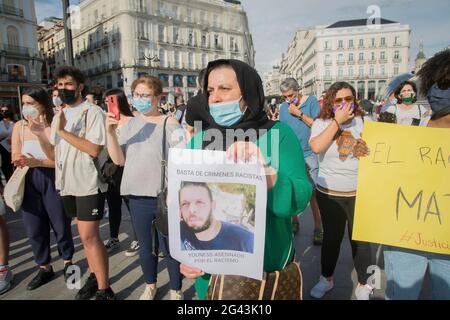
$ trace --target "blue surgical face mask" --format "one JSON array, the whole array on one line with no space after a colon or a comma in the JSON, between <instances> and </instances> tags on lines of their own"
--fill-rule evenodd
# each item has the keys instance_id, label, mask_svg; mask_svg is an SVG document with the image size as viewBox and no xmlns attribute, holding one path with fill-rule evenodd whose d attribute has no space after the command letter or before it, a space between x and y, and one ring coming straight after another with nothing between
<instances>
[{"instance_id":1,"label":"blue surgical face mask","mask_svg":"<svg viewBox=\"0 0 450 320\"><path fill-rule=\"evenodd\" d=\"M149 100L136 98L134 99L133 100L133 105L137 111L143 114L147 113L151 108L152 107L152 103L151 100Z\"/></svg>"},{"instance_id":2,"label":"blue surgical face mask","mask_svg":"<svg viewBox=\"0 0 450 320\"><path fill-rule=\"evenodd\" d=\"M212 104L209 105L209 111L211 115L216 123L222 126L227 127L231 126L237 123L243 116L245 114L245 110L241 113L240 104L242 97L239 100L227 102Z\"/></svg>"}]
</instances>

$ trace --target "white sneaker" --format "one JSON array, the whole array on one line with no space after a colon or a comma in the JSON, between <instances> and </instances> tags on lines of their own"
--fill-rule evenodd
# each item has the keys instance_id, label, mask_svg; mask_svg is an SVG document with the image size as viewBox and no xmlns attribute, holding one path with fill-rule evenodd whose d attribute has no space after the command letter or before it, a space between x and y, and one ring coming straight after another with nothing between
<instances>
[{"instance_id":1,"label":"white sneaker","mask_svg":"<svg viewBox=\"0 0 450 320\"><path fill-rule=\"evenodd\" d=\"M129 249L127 250L126 250L125 254L127 257L131 257L137 255L139 251L139 242L137 241L132 241L132 242Z\"/></svg>"},{"instance_id":2,"label":"white sneaker","mask_svg":"<svg viewBox=\"0 0 450 320\"><path fill-rule=\"evenodd\" d=\"M0 271L0 294L2 294L8 291L11 287L12 282L14 277L12 272L11 272L9 268L6 267L1 270Z\"/></svg>"},{"instance_id":3,"label":"white sneaker","mask_svg":"<svg viewBox=\"0 0 450 320\"><path fill-rule=\"evenodd\" d=\"M184 296L181 290L170 290L170 300L184 300Z\"/></svg>"},{"instance_id":4,"label":"white sneaker","mask_svg":"<svg viewBox=\"0 0 450 320\"><path fill-rule=\"evenodd\" d=\"M355 295L357 300L370 300L370 295L373 294L374 287L373 289L370 285L366 284L367 285L361 286L358 285L355 290Z\"/></svg>"},{"instance_id":5,"label":"white sneaker","mask_svg":"<svg viewBox=\"0 0 450 320\"><path fill-rule=\"evenodd\" d=\"M319 281L311 290L310 294L313 298L320 299L324 296L326 292L330 291L334 286L333 280L329 281L327 279L322 276L320 276L320 280Z\"/></svg>"},{"instance_id":6,"label":"white sneaker","mask_svg":"<svg viewBox=\"0 0 450 320\"><path fill-rule=\"evenodd\" d=\"M156 295L157 290L156 286L154 287L150 287L148 284L147 286L146 284L144 293L140 296L139 300L154 300L154 299Z\"/></svg>"}]
</instances>

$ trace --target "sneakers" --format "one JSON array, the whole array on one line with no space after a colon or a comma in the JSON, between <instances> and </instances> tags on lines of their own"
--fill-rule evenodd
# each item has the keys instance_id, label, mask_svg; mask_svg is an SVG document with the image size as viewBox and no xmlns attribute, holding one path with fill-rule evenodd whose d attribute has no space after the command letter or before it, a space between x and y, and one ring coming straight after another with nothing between
<instances>
[{"instance_id":1,"label":"sneakers","mask_svg":"<svg viewBox=\"0 0 450 320\"><path fill-rule=\"evenodd\" d=\"M49 272L42 268L39 268L38 274L34 277L28 285L26 290L34 290L38 288L52 280L54 278L55 274L52 267L51 266Z\"/></svg>"},{"instance_id":2,"label":"sneakers","mask_svg":"<svg viewBox=\"0 0 450 320\"><path fill-rule=\"evenodd\" d=\"M358 285L355 290L355 295L357 300L370 300L370 295L373 294L373 290L374 290L370 285L366 284L367 285L361 286Z\"/></svg>"},{"instance_id":3,"label":"sneakers","mask_svg":"<svg viewBox=\"0 0 450 320\"><path fill-rule=\"evenodd\" d=\"M135 256L139 251L139 242L135 240L131 242L130 249L126 250L125 255L129 257Z\"/></svg>"},{"instance_id":4,"label":"sneakers","mask_svg":"<svg viewBox=\"0 0 450 320\"><path fill-rule=\"evenodd\" d=\"M181 290L170 290L170 300L184 300L184 296Z\"/></svg>"},{"instance_id":5,"label":"sneakers","mask_svg":"<svg viewBox=\"0 0 450 320\"><path fill-rule=\"evenodd\" d=\"M151 288L148 284L147 286L146 284L144 293L140 296L139 300L154 300L154 299L156 295L157 290L156 286L152 287Z\"/></svg>"},{"instance_id":6,"label":"sneakers","mask_svg":"<svg viewBox=\"0 0 450 320\"><path fill-rule=\"evenodd\" d=\"M316 245L322 245L323 241L323 230L319 229L315 229L314 231L313 238L313 244Z\"/></svg>"},{"instance_id":7,"label":"sneakers","mask_svg":"<svg viewBox=\"0 0 450 320\"><path fill-rule=\"evenodd\" d=\"M333 281L329 281L325 278L322 276L320 276L320 280L319 281L311 290L310 294L313 298L320 299L324 296L326 292L330 291L333 287L334 286Z\"/></svg>"},{"instance_id":8,"label":"sneakers","mask_svg":"<svg viewBox=\"0 0 450 320\"><path fill-rule=\"evenodd\" d=\"M119 239L115 238L110 238L112 239L109 239L105 245L105 246L107 253L110 253L120 248L120 244Z\"/></svg>"},{"instance_id":9,"label":"sneakers","mask_svg":"<svg viewBox=\"0 0 450 320\"><path fill-rule=\"evenodd\" d=\"M11 287L13 279L13 274L8 267L2 267L4 268L0 269L0 295L8 291Z\"/></svg>"},{"instance_id":10,"label":"sneakers","mask_svg":"<svg viewBox=\"0 0 450 320\"><path fill-rule=\"evenodd\" d=\"M95 293L94 300L116 300L115 294L114 293L111 288L110 288L103 290L99 290Z\"/></svg>"},{"instance_id":11,"label":"sneakers","mask_svg":"<svg viewBox=\"0 0 450 320\"><path fill-rule=\"evenodd\" d=\"M98 285L97 280L94 273L91 273L86 281L85 285L79 290L75 298L75 300L88 300L92 298L96 293L98 290Z\"/></svg>"}]
</instances>

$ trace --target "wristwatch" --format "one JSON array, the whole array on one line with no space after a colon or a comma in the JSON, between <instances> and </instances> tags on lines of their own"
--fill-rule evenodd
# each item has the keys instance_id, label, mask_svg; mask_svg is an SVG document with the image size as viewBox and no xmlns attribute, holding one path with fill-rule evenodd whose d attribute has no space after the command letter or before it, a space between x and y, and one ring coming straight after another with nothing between
<instances>
[{"instance_id":1,"label":"wristwatch","mask_svg":"<svg viewBox=\"0 0 450 320\"><path fill-rule=\"evenodd\" d=\"M300 112L300 116L299 114L298 119L302 120L303 122L303 116L304 114L301 110Z\"/></svg>"}]
</instances>

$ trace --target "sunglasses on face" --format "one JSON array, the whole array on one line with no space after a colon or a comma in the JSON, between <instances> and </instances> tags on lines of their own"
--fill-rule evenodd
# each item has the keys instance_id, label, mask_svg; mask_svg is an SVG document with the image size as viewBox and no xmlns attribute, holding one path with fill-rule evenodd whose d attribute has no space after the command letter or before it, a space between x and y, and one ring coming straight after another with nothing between
<instances>
[{"instance_id":1,"label":"sunglasses on face","mask_svg":"<svg viewBox=\"0 0 450 320\"><path fill-rule=\"evenodd\" d=\"M354 97L352 96L348 96L343 98L338 98L334 100L334 104L337 105L341 105L344 101L348 104L352 103L354 101Z\"/></svg>"}]
</instances>

